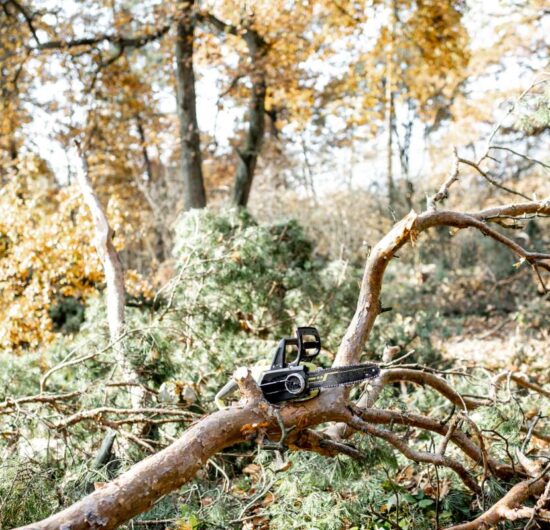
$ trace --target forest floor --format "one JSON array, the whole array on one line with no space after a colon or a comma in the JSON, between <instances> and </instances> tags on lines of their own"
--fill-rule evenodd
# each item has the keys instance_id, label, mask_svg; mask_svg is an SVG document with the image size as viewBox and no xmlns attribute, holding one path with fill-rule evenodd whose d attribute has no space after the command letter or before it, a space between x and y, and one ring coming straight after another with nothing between
<instances>
[{"instance_id":1,"label":"forest floor","mask_svg":"<svg viewBox=\"0 0 550 530\"><path fill-rule=\"evenodd\" d=\"M519 370L525 365L537 368L544 359L544 353L548 348L548 341L537 339L528 335L508 316L498 315L489 318L478 316L469 316L464 322L460 333L446 339L440 339L439 347L446 359L452 360L455 365L463 362L467 364L481 364L489 368Z\"/></svg>"}]
</instances>

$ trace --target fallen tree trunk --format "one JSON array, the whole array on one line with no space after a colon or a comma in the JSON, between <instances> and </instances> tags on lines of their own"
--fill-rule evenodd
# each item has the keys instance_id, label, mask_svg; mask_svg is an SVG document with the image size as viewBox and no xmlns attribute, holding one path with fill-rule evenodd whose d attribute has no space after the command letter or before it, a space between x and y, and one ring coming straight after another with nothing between
<instances>
[{"instance_id":1,"label":"fallen tree trunk","mask_svg":"<svg viewBox=\"0 0 550 530\"><path fill-rule=\"evenodd\" d=\"M263 420L262 416L250 408L232 408L208 416L193 426L175 443L163 450L141 461L125 473L68 508L40 522L24 527L28 529L57 530L113 529L137 515L150 509L158 499L187 482L203 466L210 456L227 447L245 439L242 430L245 425L258 423Z\"/></svg>"},{"instance_id":2,"label":"fallen tree trunk","mask_svg":"<svg viewBox=\"0 0 550 530\"><path fill-rule=\"evenodd\" d=\"M336 390L324 393L322 397L300 405L291 405L280 408L280 415L263 398L249 372L245 378L236 379L245 398L244 405L225 409L207 416L190 427L180 439L165 449L141 461L125 473L66 509L42 521L21 528L29 530L79 530L98 529L107 530L116 528L133 517L148 510L162 497L178 488L191 479L210 457L225 448L240 442L257 437L262 438L267 434L280 436L279 419L286 425L299 425L303 428L326 421L345 421L348 415L340 391Z\"/></svg>"}]
</instances>

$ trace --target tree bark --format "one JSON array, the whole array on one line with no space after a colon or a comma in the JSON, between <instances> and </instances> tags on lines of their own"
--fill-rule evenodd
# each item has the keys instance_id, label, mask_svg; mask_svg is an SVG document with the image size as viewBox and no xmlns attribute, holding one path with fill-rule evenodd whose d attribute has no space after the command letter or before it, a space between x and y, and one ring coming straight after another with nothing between
<instances>
[{"instance_id":1,"label":"tree bark","mask_svg":"<svg viewBox=\"0 0 550 530\"><path fill-rule=\"evenodd\" d=\"M112 239L114 235L107 218L106 214L92 185L89 173L86 151L87 147L87 141L83 148L78 146L79 153L82 161L82 171L77 172L77 179L83 195L84 200L90 211L95 229L95 245L103 266L106 283L106 297L107 315L110 337L115 358L126 381L139 383L139 376L127 358L122 344L120 340L123 334L125 325L125 306L126 296L123 267L119 255L114 246ZM132 404L135 408L140 407L144 399L144 393L140 386L130 387L130 397Z\"/></svg>"},{"instance_id":2,"label":"tree bark","mask_svg":"<svg viewBox=\"0 0 550 530\"><path fill-rule=\"evenodd\" d=\"M90 211L95 229L95 245L103 266L106 281L107 315L111 340L114 344L119 338L123 331L125 315L125 295L124 274L121 261L112 241L113 233L104 210L93 188L90 180L86 153L84 149L79 149L83 167L77 174L78 181L82 192L84 200ZM119 362L126 364L125 358L121 357Z\"/></svg>"},{"instance_id":3,"label":"tree bark","mask_svg":"<svg viewBox=\"0 0 550 530\"><path fill-rule=\"evenodd\" d=\"M260 422L263 418L247 409L232 408L224 410L207 417L192 427L176 442L167 448L143 460L121 476L64 510L40 522L23 527L29 530L83 530L98 529L107 530L116 528L136 515L150 509L158 499L184 484L205 464L209 457L219 451L244 439L241 429L244 425Z\"/></svg>"},{"instance_id":4,"label":"tree bark","mask_svg":"<svg viewBox=\"0 0 550 530\"><path fill-rule=\"evenodd\" d=\"M248 48L253 70L251 74L252 88L249 110L249 128L247 133L243 150L238 152L239 159L236 173L234 195L234 202L237 206L246 207L248 202L258 157L263 142L265 127L265 108L266 86L265 72L263 62L263 58L265 51L265 42L255 30L249 28L244 35Z\"/></svg>"},{"instance_id":5,"label":"tree bark","mask_svg":"<svg viewBox=\"0 0 550 530\"><path fill-rule=\"evenodd\" d=\"M141 145L144 167L147 177L147 183L141 183L138 176L136 183L150 207L154 218L154 224L153 228L154 232L153 254L158 263L164 262L167 257L167 251L163 228L165 225L165 220L161 218L158 207L154 202L149 191L149 187L153 185L154 177L153 168L147 147L147 141L144 126L140 114L136 112L136 123Z\"/></svg>"},{"instance_id":6,"label":"tree bark","mask_svg":"<svg viewBox=\"0 0 550 530\"><path fill-rule=\"evenodd\" d=\"M449 527L445 530L466 530L487 529L495 527L500 521L505 520L512 521L523 518L531 518L534 514L533 508L525 508L521 509L522 503L532 496L536 496L543 492L548 480L543 477L539 477L523 481L516 485L501 499L493 505L490 509L474 520L461 524Z\"/></svg>"},{"instance_id":7,"label":"tree bark","mask_svg":"<svg viewBox=\"0 0 550 530\"><path fill-rule=\"evenodd\" d=\"M182 174L185 188L184 195L184 210L206 207L206 198L202 168L202 159L196 109L195 77L193 64L194 30L195 25L193 19L194 0L189 0L183 3L181 17L177 23L177 35L175 47L176 62L177 110L180 134Z\"/></svg>"}]
</instances>

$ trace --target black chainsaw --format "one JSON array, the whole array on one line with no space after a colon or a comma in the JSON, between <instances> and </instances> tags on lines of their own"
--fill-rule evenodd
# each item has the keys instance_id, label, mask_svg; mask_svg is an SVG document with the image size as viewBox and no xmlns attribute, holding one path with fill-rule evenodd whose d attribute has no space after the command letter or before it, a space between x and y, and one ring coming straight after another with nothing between
<instances>
[{"instance_id":1,"label":"black chainsaw","mask_svg":"<svg viewBox=\"0 0 550 530\"><path fill-rule=\"evenodd\" d=\"M272 403L278 403L286 401L301 401L310 399L316 396L322 388L327 388L352 385L370 379L376 378L381 371L376 364L363 364L322 369L318 369L311 361L317 357L321 350L321 340L318 330L313 327L298 327L296 337L290 338L283 338L279 343L274 355L271 367L260 376L259 385L266 399ZM292 356L293 351L295 356L292 361L287 362L287 356Z\"/></svg>"}]
</instances>

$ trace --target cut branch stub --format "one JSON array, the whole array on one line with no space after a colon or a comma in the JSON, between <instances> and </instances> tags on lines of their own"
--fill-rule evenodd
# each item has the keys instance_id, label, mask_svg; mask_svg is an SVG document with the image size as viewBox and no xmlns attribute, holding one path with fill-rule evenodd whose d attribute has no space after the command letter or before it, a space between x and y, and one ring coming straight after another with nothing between
<instances>
[{"instance_id":1,"label":"cut branch stub","mask_svg":"<svg viewBox=\"0 0 550 530\"><path fill-rule=\"evenodd\" d=\"M242 396L243 401L249 403L256 403L264 399L261 391L248 368L244 367L240 367L235 370L233 377L238 386Z\"/></svg>"}]
</instances>

